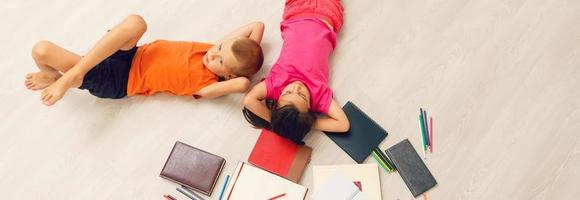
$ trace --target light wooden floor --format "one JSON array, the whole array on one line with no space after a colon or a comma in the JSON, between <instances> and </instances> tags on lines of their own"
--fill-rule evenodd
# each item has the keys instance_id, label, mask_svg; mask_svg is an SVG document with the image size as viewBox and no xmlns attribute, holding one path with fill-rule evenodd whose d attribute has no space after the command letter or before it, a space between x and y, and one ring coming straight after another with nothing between
<instances>
[{"instance_id":1,"label":"light wooden floor","mask_svg":"<svg viewBox=\"0 0 580 200\"><path fill-rule=\"evenodd\" d=\"M384 149L407 137L417 149L420 143L417 115L420 106L425 107L435 120L434 153L427 156L426 163L440 184L427 193L431 199L577 199L580 194L580 56L580 0L460 0L404 1L382 0L344 1L346 11L344 30L339 36L339 45L331 60L331 83L339 102L353 101L391 133L380 146ZM175 185L162 179L158 175L174 142L179 140L225 157L227 164L216 188L233 169L238 160L246 160L260 132L248 126L241 114L241 95L232 95L211 102L167 95L109 100L97 99L85 91L71 90L56 107L47 108L39 102L39 93L26 90L23 85L25 73L37 70L29 53L34 42L45 38L82 55L108 29L130 13L142 14L150 27L141 42L149 42L158 39L214 41L234 28L257 19L267 24L264 40L265 67L255 79L265 75L278 56L281 45L279 23L284 2L253 0L236 1L168 0L127 1L108 0L96 1L55 0L51 1L3 0L0 4L1 39L0 66L0 194L2 199L160 199L164 193L186 199L175 191ZM355 163L325 135L313 131L305 142L314 148L312 160L302 180L303 186L312 187L312 165ZM381 173L382 199L410 199L410 194L399 175ZM215 191L211 199L218 199Z\"/></svg>"}]
</instances>

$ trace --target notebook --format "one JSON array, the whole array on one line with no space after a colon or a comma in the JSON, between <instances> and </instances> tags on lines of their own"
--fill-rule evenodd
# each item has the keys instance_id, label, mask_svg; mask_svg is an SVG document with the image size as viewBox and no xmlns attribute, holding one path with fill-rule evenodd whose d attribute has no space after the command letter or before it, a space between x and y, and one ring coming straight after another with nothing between
<instances>
[{"instance_id":1,"label":"notebook","mask_svg":"<svg viewBox=\"0 0 580 200\"><path fill-rule=\"evenodd\" d=\"M313 196L312 196L314 200L326 200L330 199L335 200L365 200L369 199L362 193L361 188L362 184L353 182L343 174L339 172L335 172L330 175L321 185L315 188Z\"/></svg>"},{"instance_id":2,"label":"notebook","mask_svg":"<svg viewBox=\"0 0 580 200\"><path fill-rule=\"evenodd\" d=\"M256 166L288 179L294 182L298 183L307 165L310 160L312 149L305 145L298 145L293 142L265 129L263 129L248 159L248 162Z\"/></svg>"},{"instance_id":3,"label":"notebook","mask_svg":"<svg viewBox=\"0 0 580 200\"><path fill-rule=\"evenodd\" d=\"M208 196L210 196L225 163L225 159L216 155L207 152L183 143L181 142L177 141L174 146L160 174L161 177L189 188L195 190Z\"/></svg>"},{"instance_id":4,"label":"notebook","mask_svg":"<svg viewBox=\"0 0 580 200\"><path fill-rule=\"evenodd\" d=\"M268 199L291 200L301 200L305 198L308 189L304 186L300 185L274 174L249 164L243 162L239 162L231 178L223 197L227 200L238 200L257 199L264 200Z\"/></svg>"},{"instance_id":5,"label":"notebook","mask_svg":"<svg viewBox=\"0 0 580 200\"><path fill-rule=\"evenodd\" d=\"M405 183L415 198L436 185L437 183L433 176L409 141L410 140L406 139L385 150L385 152L394 165L397 170Z\"/></svg>"},{"instance_id":6,"label":"notebook","mask_svg":"<svg viewBox=\"0 0 580 200\"><path fill-rule=\"evenodd\" d=\"M338 199L354 199L358 198L372 200L381 200L381 189L378 165L374 163L369 164L339 165L331 165L313 166L313 199L329 199L325 197L335 197ZM328 187L347 188L345 183L337 182L332 182L333 179L341 179L334 174L339 174L347 178L349 183L352 183L361 192L351 191L352 187L348 187L349 189L344 191L340 191L337 189L324 189ZM345 196L349 194L354 195L353 197ZM332 180L329 184L327 180Z\"/></svg>"},{"instance_id":7,"label":"notebook","mask_svg":"<svg viewBox=\"0 0 580 200\"><path fill-rule=\"evenodd\" d=\"M383 128L370 118L353 103L349 101L343 107L343 109L346 114L350 124L350 130L345 133L339 133L325 132L328 137L332 140L352 158L358 163L363 163L366 158L370 155L373 149L377 147L388 134Z\"/></svg>"}]
</instances>

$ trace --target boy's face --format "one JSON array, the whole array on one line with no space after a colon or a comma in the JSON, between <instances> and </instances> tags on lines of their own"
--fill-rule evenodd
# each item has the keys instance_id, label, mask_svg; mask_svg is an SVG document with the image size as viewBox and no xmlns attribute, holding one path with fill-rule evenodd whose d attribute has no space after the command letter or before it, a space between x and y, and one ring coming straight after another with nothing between
<instances>
[{"instance_id":1,"label":"boy's face","mask_svg":"<svg viewBox=\"0 0 580 200\"><path fill-rule=\"evenodd\" d=\"M278 107L282 107L289 104L293 104L301 112L308 112L310 109L310 94L308 89L302 82L298 81L294 81L286 86L282 91L281 95L278 100Z\"/></svg>"},{"instance_id":2,"label":"boy's face","mask_svg":"<svg viewBox=\"0 0 580 200\"><path fill-rule=\"evenodd\" d=\"M231 47L235 40L235 39L224 40L222 43L217 44L210 48L203 58L203 64L211 71L217 75L226 79L227 80L238 77L233 72L232 68L238 66L239 64L232 51L231 52Z\"/></svg>"}]
</instances>

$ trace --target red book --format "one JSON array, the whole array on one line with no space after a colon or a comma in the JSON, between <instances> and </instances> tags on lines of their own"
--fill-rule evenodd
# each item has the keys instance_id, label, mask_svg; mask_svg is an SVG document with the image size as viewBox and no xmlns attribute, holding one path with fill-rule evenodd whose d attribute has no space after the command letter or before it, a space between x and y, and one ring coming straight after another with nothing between
<instances>
[{"instance_id":1,"label":"red book","mask_svg":"<svg viewBox=\"0 0 580 200\"><path fill-rule=\"evenodd\" d=\"M291 141L263 128L261 133L248 159L248 162L256 166L273 173L286 178L294 182L298 183L310 159L312 149L305 145L298 145Z\"/></svg>"}]
</instances>

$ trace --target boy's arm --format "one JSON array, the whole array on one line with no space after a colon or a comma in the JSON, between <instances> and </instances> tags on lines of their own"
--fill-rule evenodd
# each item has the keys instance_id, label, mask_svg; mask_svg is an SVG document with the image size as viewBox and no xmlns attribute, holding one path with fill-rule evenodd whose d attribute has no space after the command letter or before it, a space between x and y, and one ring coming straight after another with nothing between
<instances>
[{"instance_id":1,"label":"boy's arm","mask_svg":"<svg viewBox=\"0 0 580 200\"><path fill-rule=\"evenodd\" d=\"M261 118L269 122L270 122L271 118L269 110L266 106L263 101L266 97L267 94L265 82L261 80L261 82L255 85L245 97L243 102L245 107L246 108Z\"/></svg>"},{"instance_id":2,"label":"boy's arm","mask_svg":"<svg viewBox=\"0 0 580 200\"><path fill-rule=\"evenodd\" d=\"M345 132L349 130L350 126L348 119L346 115L337 102L333 99L329 108L328 117L322 118L317 118L314 123L313 128L323 131L332 132Z\"/></svg>"},{"instance_id":3,"label":"boy's arm","mask_svg":"<svg viewBox=\"0 0 580 200\"><path fill-rule=\"evenodd\" d=\"M260 44L263 36L264 30L264 24L261 22L257 21L248 24L237 29L232 32L217 42L217 44L221 43L226 40L233 38L239 37L243 37L248 38L254 41L259 44Z\"/></svg>"},{"instance_id":4,"label":"boy's arm","mask_svg":"<svg viewBox=\"0 0 580 200\"><path fill-rule=\"evenodd\" d=\"M248 78L242 77L239 77L220 82L214 83L203 88L193 95L197 99L203 98L208 99L219 97L227 94L234 93L240 93L245 91L249 88L250 82Z\"/></svg>"}]
</instances>

